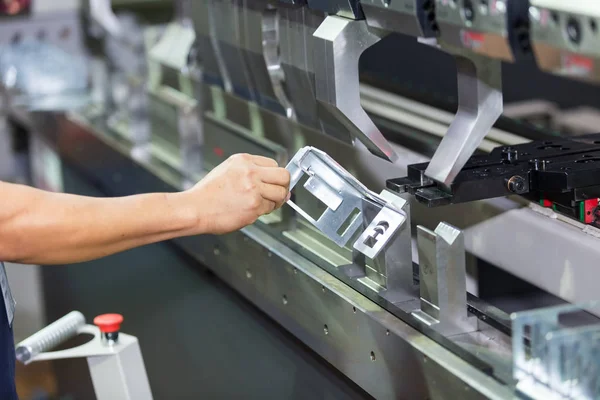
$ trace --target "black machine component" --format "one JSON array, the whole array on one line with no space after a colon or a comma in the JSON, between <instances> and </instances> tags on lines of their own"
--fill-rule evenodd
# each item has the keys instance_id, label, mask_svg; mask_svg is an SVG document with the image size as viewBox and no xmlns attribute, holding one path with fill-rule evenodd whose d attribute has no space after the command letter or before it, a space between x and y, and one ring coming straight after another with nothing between
<instances>
[{"instance_id":1,"label":"black machine component","mask_svg":"<svg viewBox=\"0 0 600 400\"><path fill-rule=\"evenodd\" d=\"M365 19L359 0L335 0L331 1L313 0L307 0L309 8L321 11L331 15L337 15L357 20Z\"/></svg>"},{"instance_id":2,"label":"black machine component","mask_svg":"<svg viewBox=\"0 0 600 400\"><path fill-rule=\"evenodd\" d=\"M529 11L530 7L529 0L520 0L518 1L509 1L507 5L507 10L508 24L510 28L508 33L511 46L515 59L519 61L529 60L533 60L533 56L530 33Z\"/></svg>"},{"instance_id":3,"label":"black machine component","mask_svg":"<svg viewBox=\"0 0 600 400\"><path fill-rule=\"evenodd\" d=\"M600 192L600 133L570 138L564 138L548 141L537 141L510 147L498 147L488 155L477 155L472 157L449 187L439 184L424 175L428 163L409 165L407 177L388 180L386 188L401 193L407 192L414 195L418 201L432 207L461 203L517 194L546 207L551 207L557 212L563 214L587 224L598 225L596 220L600 218L599 206Z\"/></svg>"}]
</instances>

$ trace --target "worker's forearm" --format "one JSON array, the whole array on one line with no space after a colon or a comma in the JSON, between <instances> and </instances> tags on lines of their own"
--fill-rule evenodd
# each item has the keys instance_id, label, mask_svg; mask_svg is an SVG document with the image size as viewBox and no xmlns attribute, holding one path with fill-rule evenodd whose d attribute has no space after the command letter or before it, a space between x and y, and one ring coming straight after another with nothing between
<instances>
[{"instance_id":1,"label":"worker's forearm","mask_svg":"<svg viewBox=\"0 0 600 400\"><path fill-rule=\"evenodd\" d=\"M240 154L231 157L213 170L199 183L185 192L166 194L149 194L119 198L94 198L47 192L28 187L0 182L0 260L36 264L66 264L94 259L143 245L177 237L204 233L221 234L232 232L252 223L260 216L273 211L287 199L290 176L286 169L278 167L276 161L263 157Z\"/></svg>"},{"instance_id":2,"label":"worker's forearm","mask_svg":"<svg viewBox=\"0 0 600 400\"><path fill-rule=\"evenodd\" d=\"M0 188L4 198L0 203L0 260L36 264L62 264L90 260L143 245L190 234L202 233L196 212L185 205L181 198L185 193L171 194L149 194L112 199L87 197L45 192L27 187L0 183Z\"/></svg>"}]
</instances>

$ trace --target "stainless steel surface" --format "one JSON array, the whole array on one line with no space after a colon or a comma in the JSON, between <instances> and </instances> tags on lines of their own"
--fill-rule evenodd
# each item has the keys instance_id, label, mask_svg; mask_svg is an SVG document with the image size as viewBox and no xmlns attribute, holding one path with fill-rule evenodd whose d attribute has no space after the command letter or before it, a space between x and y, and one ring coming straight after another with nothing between
<instances>
[{"instance_id":1,"label":"stainless steel surface","mask_svg":"<svg viewBox=\"0 0 600 400\"><path fill-rule=\"evenodd\" d=\"M431 231L421 226L417 228L417 239L419 254L419 265L420 309L413 312L415 316L436 329L449 335L470 332L477 330L475 318L469 317L467 312L466 269L463 232L443 222L438 225L435 231Z\"/></svg>"},{"instance_id":2,"label":"stainless steel surface","mask_svg":"<svg viewBox=\"0 0 600 400\"><path fill-rule=\"evenodd\" d=\"M379 41L381 36L368 29L365 21L355 21L333 16L328 16L314 33L315 43L315 68L316 96L321 105L337 119L341 122L350 135L349 140L358 140L366 146L372 153L393 162L399 159L388 142L361 106L358 70L358 62L361 55L365 50Z\"/></svg>"},{"instance_id":3,"label":"stainless steel surface","mask_svg":"<svg viewBox=\"0 0 600 400\"><path fill-rule=\"evenodd\" d=\"M425 173L429 177L445 185L450 185L501 115L503 107L503 99L501 87L501 65L500 61L473 54L466 54L464 50L451 48L455 56L458 76L458 95L459 103L457 113L445 136L436 151Z\"/></svg>"}]
</instances>

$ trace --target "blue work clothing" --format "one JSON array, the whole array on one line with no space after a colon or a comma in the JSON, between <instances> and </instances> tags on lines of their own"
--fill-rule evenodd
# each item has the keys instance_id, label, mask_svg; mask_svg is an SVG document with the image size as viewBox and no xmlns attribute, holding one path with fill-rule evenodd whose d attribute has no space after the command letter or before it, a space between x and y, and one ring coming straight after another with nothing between
<instances>
[{"instance_id":1,"label":"blue work clothing","mask_svg":"<svg viewBox=\"0 0 600 400\"><path fill-rule=\"evenodd\" d=\"M6 276L4 265L0 262L0 352L0 399L5 400L18 400L15 382L15 351L12 327L12 322L14 314L14 301L12 297Z\"/></svg>"}]
</instances>

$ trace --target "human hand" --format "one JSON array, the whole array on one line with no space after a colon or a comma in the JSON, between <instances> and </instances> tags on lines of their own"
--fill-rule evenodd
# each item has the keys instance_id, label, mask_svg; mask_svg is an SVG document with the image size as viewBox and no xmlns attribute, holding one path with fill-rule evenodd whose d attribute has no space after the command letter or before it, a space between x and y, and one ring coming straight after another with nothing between
<instances>
[{"instance_id":1,"label":"human hand","mask_svg":"<svg viewBox=\"0 0 600 400\"><path fill-rule=\"evenodd\" d=\"M238 154L232 156L210 172L207 176L191 189L186 192L188 198L194 202L197 208L197 213L199 233L222 234L238 230L253 223L261 216L272 212L282 206L289 196L290 173L284 168L280 168L275 160L264 157L245 154Z\"/></svg>"}]
</instances>

